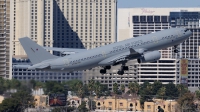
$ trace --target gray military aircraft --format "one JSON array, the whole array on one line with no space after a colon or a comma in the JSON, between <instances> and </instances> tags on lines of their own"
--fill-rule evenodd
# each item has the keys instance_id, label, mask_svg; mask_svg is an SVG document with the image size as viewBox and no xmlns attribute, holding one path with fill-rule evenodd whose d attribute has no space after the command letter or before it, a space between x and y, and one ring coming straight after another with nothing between
<instances>
[{"instance_id":1,"label":"gray military aircraft","mask_svg":"<svg viewBox=\"0 0 200 112\"><path fill-rule=\"evenodd\" d=\"M59 71L70 71L68 72L83 70L90 69L94 67L101 66L102 68L99 72L103 74L106 73L106 70L111 68L111 66L122 64L121 69L117 73L121 75L124 74L124 70L128 70L128 66L125 64L130 60L137 59L138 63L153 62L160 59L161 55L158 50L162 49L167 47L174 46L174 52L178 54L177 45L183 42L190 37L192 33L190 30L183 28L172 28L170 29L164 30L157 32L137 37L114 43L100 47L88 50L84 49L57 48L43 48L27 37L21 38L19 40L29 58L33 65L26 67L27 69L36 70ZM63 52L71 54L63 57L59 57L51 54L44 49L47 49Z\"/></svg>"}]
</instances>

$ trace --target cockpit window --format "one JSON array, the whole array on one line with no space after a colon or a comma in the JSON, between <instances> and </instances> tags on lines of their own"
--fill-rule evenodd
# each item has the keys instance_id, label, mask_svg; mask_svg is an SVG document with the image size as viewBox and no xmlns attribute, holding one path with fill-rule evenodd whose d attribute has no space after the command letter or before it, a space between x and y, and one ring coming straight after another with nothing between
<instances>
[{"instance_id":1,"label":"cockpit window","mask_svg":"<svg viewBox=\"0 0 200 112\"><path fill-rule=\"evenodd\" d=\"M186 32L189 30L187 29L185 30L183 31Z\"/></svg>"}]
</instances>

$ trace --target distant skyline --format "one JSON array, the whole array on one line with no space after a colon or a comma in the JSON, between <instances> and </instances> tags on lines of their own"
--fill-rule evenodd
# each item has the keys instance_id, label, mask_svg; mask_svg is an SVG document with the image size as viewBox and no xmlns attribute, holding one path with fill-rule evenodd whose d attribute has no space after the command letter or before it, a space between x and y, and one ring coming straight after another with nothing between
<instances>
[{"instance_id":1,"label":"distant skyline","mask_svg":"<svg viewBox=\"0 0 200 112\"><path fill-rule=\"evenodd\" d=\"M118 8L128 8L143 7L199 7L200 9L200 0L118 0Z\"/></svg>"}]
</instances>

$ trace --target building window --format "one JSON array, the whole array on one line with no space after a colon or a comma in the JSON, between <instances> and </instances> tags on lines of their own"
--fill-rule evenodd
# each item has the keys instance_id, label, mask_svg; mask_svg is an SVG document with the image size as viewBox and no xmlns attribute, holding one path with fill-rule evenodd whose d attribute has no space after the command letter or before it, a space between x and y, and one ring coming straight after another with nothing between
<instances>
[{"instance_id":1,"label":"building window","mask_svg":"<svg viewBox=\"0 0 200 112\"><path fill-rule=\"evenodd\" d=\"M151 106L149 105L146 106L148 107L146 108L151 109Z\"/></svg>"},{"instance_id":2,"label":"building window","mask_svg":"<svg viewBox=\"0 0 200 112\"><path fill-rule=\"evenodd\" d=\"M139 16L134 16L132 17L133 21L134 22L139 22Z\"/></svg>"},{"instance_id":3,"label":"building window","mask_svg":"<svg viewBox=\"0 0 200 112\"><path fill-rule=\"evenodd\" d=\"M146 16L140 16L140 22L146 22Z\"/></svg>"},{"instance_id":4,"label":"building window","mask_svg":"<svg viewBox=\"0 0 200 112\"><path fill-rule=\"evenodd\" d=\"M167 16L161 16L161 22L167 22L168 18Z\"/></svg>"},{"instance_id":5,"label":"building window","mask_svg":"<svg viewBox=\"0 0 200 112\"><path fill-rule=\"evenodd\" d=\"M147 22L153 22L153 16L147 16Z\"/></svg>"},{"instance_id":6,"label":"building window","mask_svg":"<svg viewBox=\"0 0 200 112\"><path fill-rule=\"evenodd\" d=\"M112 105L112 102L109 102L109 105Z\"/></svg>"},{"instance_id":7,"label":"building window","mask_svg":"<svg viewBox=\"0 0 200 112\"><path fill-rule=\"evenodd\" d=\"M154 22L160 22L160 16L154 16Z\"/></svg>"}]
</instances>

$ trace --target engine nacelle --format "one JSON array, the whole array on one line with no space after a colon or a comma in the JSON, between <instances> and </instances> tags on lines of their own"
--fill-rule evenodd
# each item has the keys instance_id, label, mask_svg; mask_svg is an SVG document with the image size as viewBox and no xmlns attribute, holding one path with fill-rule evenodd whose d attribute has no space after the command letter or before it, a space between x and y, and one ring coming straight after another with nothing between
<instances>
[{"instance_id":1,"label":"engine nacelle","mask_svg":"<svg viewBox=\"0 0 200 112\"><path fill-rule=\"evenodd\" d=\"M142 63L153 62L159 60L161 57L161 55L159 51L154 51L145 53L144 54L141 58L137 59L138 63Z\"/></svg>"}]
</instances>

